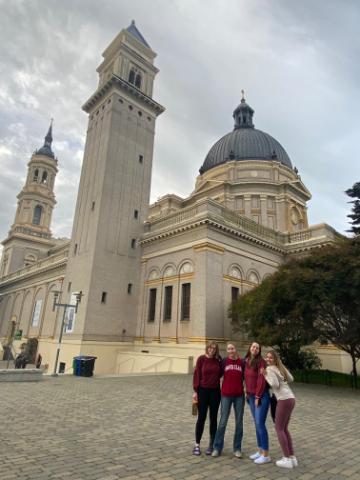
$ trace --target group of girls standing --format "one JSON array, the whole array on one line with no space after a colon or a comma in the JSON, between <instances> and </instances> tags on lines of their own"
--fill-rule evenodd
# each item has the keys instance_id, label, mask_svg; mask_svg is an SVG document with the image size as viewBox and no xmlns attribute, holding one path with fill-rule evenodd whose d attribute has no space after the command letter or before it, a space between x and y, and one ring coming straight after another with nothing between
<instances>
[{"instance_id":1,"label":"group of girls standing","mask_svg":"<svg viewBox=\"0 0 360 480\"><path fill-rule=\"evenodd\" d=\"M295 404L295 397L288 384L294 379L282 363L277 353L273 350L268 351L264 359L261 355L261 346L256 342L252 342L244 359L239 358L234 342L227 343L227 358L221 359L217 343L211 342L206 346L205 354L198 358L194 372L193 385L194 390L193 401L197 403L198 409L198 415L195 431L195 445L193 451L193 455L201 455L200 445L208 410L210 419L210 441L205 453L214 457L221 455L223 449L225 432L232 405L235 413L235 430L233 442L233 450L235 457L242 458L243 420L245 400L248 404L254 421L256 434L257 450L248 457L255 463L260 465L271 462L271 458L269 454L269 441L266 420L270 405L270 387L277 400L275 419L275 428L283 454L283 458L275 462L277 466L287 468L297 467L298 463L294 453L291 436L288 429L291 414ZM216 424L220 403L221 407L219 425ZM223 382L220 388L221 377Z\"/></svg>"}]
</instances>

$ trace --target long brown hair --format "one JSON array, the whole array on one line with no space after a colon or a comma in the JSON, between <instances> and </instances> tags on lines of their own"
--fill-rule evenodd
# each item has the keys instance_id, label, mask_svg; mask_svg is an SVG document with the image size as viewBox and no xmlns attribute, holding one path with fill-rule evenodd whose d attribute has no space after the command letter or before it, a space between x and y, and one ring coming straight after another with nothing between
<instances>
[{"instance_id":1,"label":"long brown hair","mask_svg":"<svg viewBox=\"0 0 360 480\"><path fill-rule=\"evenodd\" d=\"M220 357L219 351L219 347L217 343L215 341L211 341L206 345L205 350L205 354L208 354L208 351L210 347L214 347L215 349L215 351L214 358L219 359Z\"/></svg>"},{"instance_id":2,"label":"long brown hair","mask_svg":"<svg viewBox=\"0 0 360 480\"><path fill-rule=\"evenodd\" d=\"M274 364L278 369L286 382L288 381L288 377L286 368L282 362L277 352L273 349L270 350L266 353L269 354L273 357L274 361Z\"/></svg>"},{"instance_id":3,"label":"long brown hair","mask_svg":"<svg viewBox=\"0 0 360 480\"><path fill-rule=\"evenodd\" d=\"M249 347L245 357L245 359L250 367L255 370L258 370L260 365L260 361L262 360L261 351L261 345L257 342L252 342ZM251 346L255 343L259 345L259 351L257 355L253 357L250 350Z\"/></svg>"}]
</instances>

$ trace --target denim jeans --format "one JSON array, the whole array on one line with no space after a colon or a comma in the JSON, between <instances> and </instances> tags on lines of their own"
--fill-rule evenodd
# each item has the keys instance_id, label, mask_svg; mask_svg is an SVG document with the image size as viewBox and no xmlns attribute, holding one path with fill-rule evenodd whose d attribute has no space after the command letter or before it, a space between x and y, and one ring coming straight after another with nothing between
<instances>
[{"instance_id":1,"label":"denim jeans","mask_svg":"<svg viewBox=\"0 0 360 480\"><path fill-rule=\"evenodd\" d=\"M249 405L255 424L256 431L257 445L261 450L268 450L269 446L268 433L266 427L266 422L267 414L269 409L270 401L270 396L268 391L265 391L263 395L260 400L260 405L256 407L255 404L255 395L249 395Z\"/></svg>"},{"instance_id":2,"label":"denim jeans","mask_svg":"<svg viewBox=\"0 0 360 480\"><path fill-rule=\"evenodd\" d=\"M220 452L223 450L225 432L228 420L231 411L231 407L233 404L235 416L235 430L233 442L233 451L241 451L241 446L243 434L243 425L244 403L244 395L240 396L233 397L221 396L221 415L216 434L213 447Z\"/></svg>"}]
</instances>

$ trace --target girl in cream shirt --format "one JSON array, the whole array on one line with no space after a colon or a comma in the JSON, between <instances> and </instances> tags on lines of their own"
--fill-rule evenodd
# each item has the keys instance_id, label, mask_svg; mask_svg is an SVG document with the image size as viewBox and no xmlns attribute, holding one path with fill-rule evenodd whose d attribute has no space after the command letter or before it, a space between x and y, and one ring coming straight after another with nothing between
<instances>
[{"instance_id":1,"label":"girl in cream shirt","mask_svg":"<svg viewBox=\"0 0 360 480\"><path fill-rule=\"evenodd\" d=\"M298 463L294 453L292 439L288 427L291 415L295 405L295 397L288 383L293 381L293 377L282 363L278 355L274 350L270 350L265 357L267 366L264 372L265 379L270 386L277 400L275 419L275 428L281 448L283 452L283 458L275 462L277 466L285 468L291 468L296 467Z\"/></svg>"}]
</instances>

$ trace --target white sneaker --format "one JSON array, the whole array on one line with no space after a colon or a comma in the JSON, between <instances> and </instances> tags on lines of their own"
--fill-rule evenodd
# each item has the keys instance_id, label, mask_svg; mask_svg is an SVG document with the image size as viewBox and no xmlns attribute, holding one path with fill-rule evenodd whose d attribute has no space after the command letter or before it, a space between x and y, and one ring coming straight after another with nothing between
<instances>
[{"instance_id":1,"label":"white sneaker","mask_svg":"<svg viewBox=\"0 0 360 480\"><path fill-rule=\"evenodd\" d=\"M271 462L271 457L269 456L258 455L260 456L254 460L254 463L257 464L263 464Z\"/></svg>"},{"instance_id":2,"label":"white sneaker","mask_svg":"<svg viewBox=\"0 0 360 480\"><path fill-rule=\"evenodd\" d=\"M277 461L276 460L276 464L279 468L280 467L291 469L294 467L293 463L291 458L283 457L283 458Z\"/></svg>"},{"instance_id":3,"label":"white sneaker","mask_svg":"<svg viewBox=\"0 0 360 480\"><path fill-rule=\"evenodd\" d=\"M219 450L214 449L211 454L212 457L218 457L220 454Z\"/></svg>"},{"instance_id":4,"label":"white sneaker","mask_svg":"<svg viewBox=\"0 0 360 480\"><path fill-rule=\"evenodd\" d=\"M234 452L234 456L237 458L242 458L242 452L239 450L238 450Z\"/></svg>"},{"instance_id":5,"label":"white sneaker","mask_svg":"<svg viewBox=\"0 0 360 480\"><path fill-rule=\"evenodd\" d=\"M254 460L255 460L261 456L259 452L257 452L249 456L249 459Z\"/></svg>"},{"instance_id":6,"label":"white sneaker","mask_svg":"<svg viewBox=\"0 0 360 480\"><path fill-rule=\"evenodd\" d=\"M298 461L296 457L295 456L291 456L290 458L292 462L294 467L297 467L298 465Z\"/></svg>"}]
</instances>

